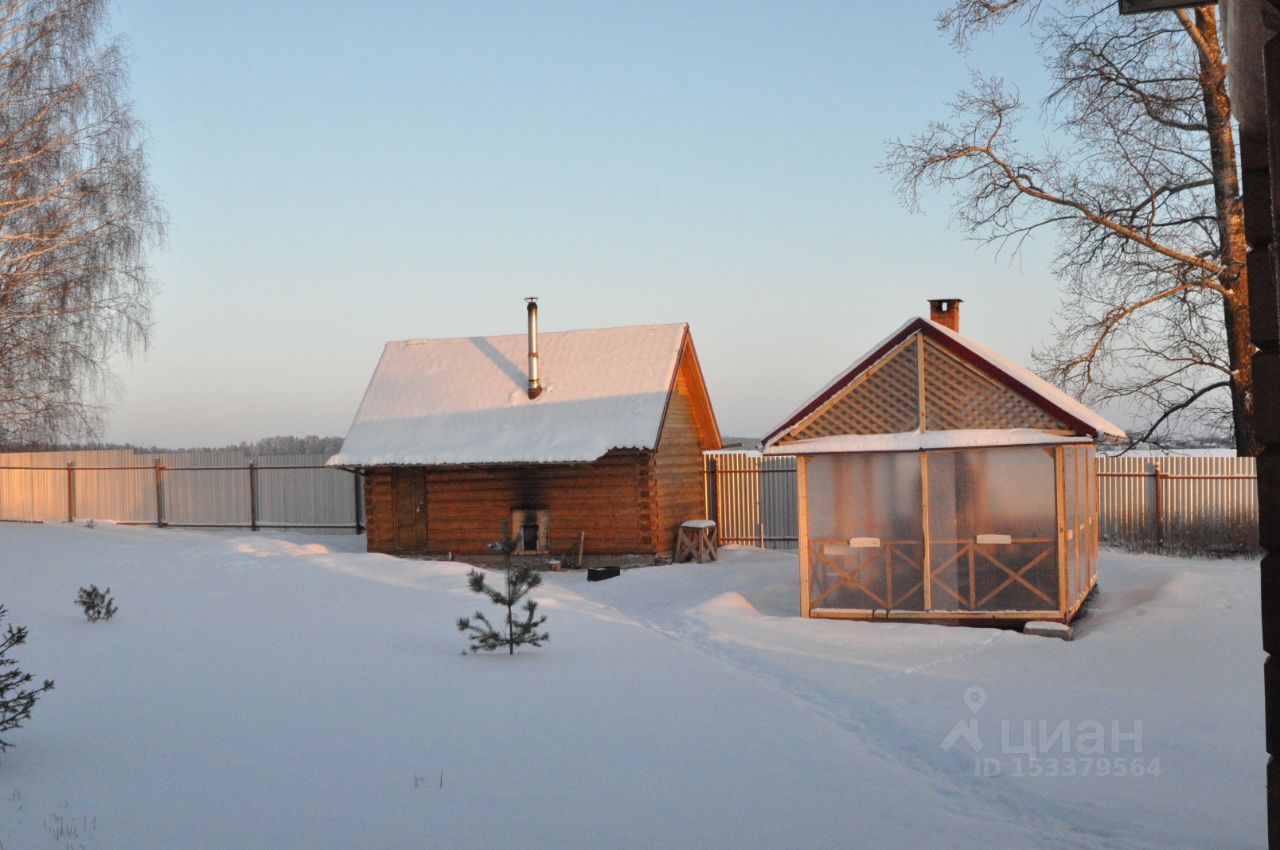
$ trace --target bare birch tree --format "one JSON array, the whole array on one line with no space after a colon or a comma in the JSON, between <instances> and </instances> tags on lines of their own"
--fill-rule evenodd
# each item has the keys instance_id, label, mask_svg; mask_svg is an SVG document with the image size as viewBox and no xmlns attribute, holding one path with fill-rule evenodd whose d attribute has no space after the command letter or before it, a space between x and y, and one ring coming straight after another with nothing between
<instances>
[{"instance_id":1,"label":"bare birch tree","mask_svg":"<svg viewBox=\"0 0 1280 850\"><path fill-rule=\"evenodd\" d=\"M939 17L939 24L962 49L980 33L1010 20L1032 29L1053 84L1039 111L1047 142L1033 153L1020 144L1015 132L1025 109L1016 90L997 78L976 75L971 88L956 99L950 120L933 124L912 139L891 141L885 168L896 176L903 201L914 207L924 188L953 191L955 220L977 237L1016 250L1034 233L1048 227L1057 235L1055 273L1065 287L1053 345L1036 354L1043 374L1076 394L1096 402L1124 401L1147 418L1144 437L1157 443L1174 428L1196 425L1233 431L1240 454L1257 453L1252 426L1251 356L1243 215L1224 60L1213 6L1135 17L1119 17L1112 1L1072 0L1051 8L1033 0L958 0Z\"/></svg>"},{"instance_id":2,"label":"bare birch tree","mask_svg":"<svg viewBox=\"0 0 1280 850\"><path fill-rule=\"evenodd\" d=\"M126 97L126 62L118 43L101 44L96 34L105 21L103 0L3 0L0 4L0 445L50 440L93 432L100 389L110 378L108 358L146 344L151 286L145 257L147 249L163 234L163 213L146 176L144 148Z\"/></svg>"}]
</instances>

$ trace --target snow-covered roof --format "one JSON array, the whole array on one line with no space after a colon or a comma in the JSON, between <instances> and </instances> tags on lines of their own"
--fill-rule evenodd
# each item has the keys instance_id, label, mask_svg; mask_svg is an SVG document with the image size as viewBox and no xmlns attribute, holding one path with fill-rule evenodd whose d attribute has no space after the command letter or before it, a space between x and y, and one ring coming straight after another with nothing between
<instances>
[{"instance_id":1,"label":"snow-covered roof","mask_svg":"<svg viewBox=\"0 0 1280 850\"><path fill-rule=\"evenodd\" d=\"M849 367L843 370L811 397L762 440L761 445L767 449L847 384L886 355L898 344L917 332L925 333L949 346L967 352L982 363L986 371L1040 406L1060 412L1076 426L1082 434L1098 440L1125 438L1125 431L1060 389L1004 355L927 318L917 317L909 320L873 347Z\"/></svg>"},{"instance_id":2,"label":"snow-covered roof","mask_svg":"<svg viewBox=\"0 0 1280 850\"><path fill-rule=\"evenodd\" d=\"M767 447L764 451L765 455L790 455L856 452L891 452L1011 446L1050 445L1069 443L1093 443L1092 437L1083 436L1063 436L1032 429L963 429L863 435L838 435L799 440Z\"/></svg>"},{"instance_id":3,"label":"snow-covered roof","mask_svg":"<svg viewBox=\"0 0 1280 850\"><path fill-rule=\"evenodd\" d=\"M539 363L543 392L533 401L527 395L527 336L523 334L483 337L388 342L340 452L328 461L329 466L424 465L542 462L586 462L596 460L612 449L654 449L688 330L686 323L542 333L539 337Z\"/></svg>"}]
</instances>

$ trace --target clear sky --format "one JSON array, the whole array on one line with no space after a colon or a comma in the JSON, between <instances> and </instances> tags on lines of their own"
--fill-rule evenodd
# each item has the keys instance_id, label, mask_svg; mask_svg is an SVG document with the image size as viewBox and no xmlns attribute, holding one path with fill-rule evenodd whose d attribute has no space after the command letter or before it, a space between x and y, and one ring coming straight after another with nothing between
<instances>
[{"instance_id":1,"label":"clear sky","mask_svg":"<svg viewBox=\"0 0 1280 850\"><path fill-rule=\"evenodd\" d=\"M524 332L524 295L540 295L543 330L689 321L724 432L760 436L838 371L936 297L963 297L962 331L1028 364L1030 349L1046 340L1057 295L1047 269L1048 239L1012 262L950 227L943 197L924 216L903 210L878 166L886 137L911 134L937 116L973 66L1002 71L1034 94L1041 72L1025 35L1012 30L958 57L933 25L940 2L735 3L283 3L182 3L117 0L111 24L131 50L133 103L149 135L153 179L172 217L168 244L155 254L154 342L145 357L119 363L120 391L103 436L108 440L175 446L221 444L279 434L345 434L385 340Z\"/></svg>"}]
</instances>

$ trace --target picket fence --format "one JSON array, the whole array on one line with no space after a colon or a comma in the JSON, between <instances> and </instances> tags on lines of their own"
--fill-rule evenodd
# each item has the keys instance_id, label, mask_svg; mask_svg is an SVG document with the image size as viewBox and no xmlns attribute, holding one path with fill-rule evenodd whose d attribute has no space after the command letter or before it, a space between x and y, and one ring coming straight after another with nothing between
<instances>
[{"instance_id":1,"label":"picket fence","mask_svg":"<svg viewBox=\"0 0 1280 850\"><path fill-rule=\"evenodd\" d=\"M1258 512L1255 459L1249 458L1192 456L1147 457L1099 457L1099 535L1103 544L1134 550L1228 555L1258 551ZM794 548L798 545L795 463L792 457L764 457L754 452L708 452L703 459L707 514L718 522L721 541L777 548Z\"/></svg>"}]
</instances>

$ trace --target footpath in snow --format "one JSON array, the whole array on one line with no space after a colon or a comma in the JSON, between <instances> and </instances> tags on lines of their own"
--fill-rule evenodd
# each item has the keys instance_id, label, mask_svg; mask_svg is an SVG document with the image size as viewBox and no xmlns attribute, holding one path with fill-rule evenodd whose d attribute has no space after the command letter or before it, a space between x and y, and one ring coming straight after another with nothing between
<instances>
[{"instance_id":1,"label":"footpath in snow","mask_svg":"<svg viewBox=\"0 0 1280 850\"><path fill-rule=\"evenodd\" d=\"M1261 847L1265 841L1262 693L1256 562L1102 554L1099 594L1071 643L991 629L799 619L794 556L730 547L719 563L634 569L611 581L588 584L583 573L549 573L535 595L548 618L550 644L512 656L467 656L455 620L489 604L466 589L466 565L363 554L363 537L194 532L99 525L0 525L0 602L31 637L15 654L23 669L57 681L0 759L0 848L807 847ZM89 625L72 602L79 586L110 586L121 611L111 623Z\"/></svg>"}]
</instances>

